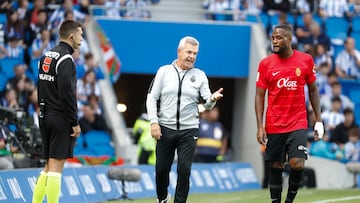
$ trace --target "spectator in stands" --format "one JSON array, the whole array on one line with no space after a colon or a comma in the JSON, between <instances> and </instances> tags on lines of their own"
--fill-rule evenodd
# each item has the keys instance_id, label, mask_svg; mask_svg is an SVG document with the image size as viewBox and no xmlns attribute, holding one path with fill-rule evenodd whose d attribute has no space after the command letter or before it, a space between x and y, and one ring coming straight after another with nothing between
<instances>
[{"instance_id":1,"label":"spectator in stands","mask_svg":"<svg viewBox=\"0 0 360 203\"><path fill-rule=\"evenodd\" d=\"M324 46L325 50L326 51L330 50L331 45L331 41L330 38L322 28L315 20L311 25L310 28L311 37L309 43L304 43L306 44L304 45L309 44L312 46L318 45L319 44Z\"/></svg>"},{"instance_id":2,"label":"spectator in stands","mask_svg":"<svg viewBox=\"0 0 360 203\"><path fill-rule=\"evenodd\" d=\"M335 129L332 134L329 141L338 144L345 144L349 139L349 130L358 126L355 122L355 116L353 110L349 109L345 109L343 113L344 115L344 121L335 127Z\"/></svg>"},{"instance_id":3,"label":"spectator in stands","mask_svg":"<svg viewBox=\"0 0 360 203\"><path fill-rule=\"evenodd\" d=\"M87 99L88 100L88 104L94 109L97 114L101 115L102 113L102 108L100 102L100 97L95 95L96 94L90 94Z\"/></svg>"},{"instance_id":4,"label":"spectator in stands","mask_svg":"<svg viewBox=\"0 0 360 203\"><path fill-rule=\"evenodd\" d=\"M349 0L349 10L351 14L351 16L359 16L360 14L360 0Z\"/></svg>"},{"instance_id":5,"label":"spectator in stands","mask_svg":"<svg viewBox=\"0 0 360 203\"><path fill-rule=\"evenodd\" d=\"M143 0L129 0L126 4L126 18L134 18L136 19L140 18L144 19L152 17L151 16L150 12L147 7L147 3Z\"/></svg>"},{"instance_id":6,"label":"spectator in stands","mask_svg":"<svg viewBox=\"0 0 360 203\"><path fill-rule=\"evenodd\" d=\"M322 18L333 17L337 17L341 18L343 17L350 16L349 12L349 8L346 0L321 0L319 6L319 14Z\"/></svg>"},{"instance_id":7,"label":"spectator in stands","mask_svg":"<svg viewBox=\"0 0 360 203\"><path fill-rule=\"evenodd\" d=\"M324 123L325 129L331 137L332 135L332 133L336 126L343 122L344 122L344 115L341 111L341 100L339 96L336 96L331 99L331 102L332 106L331 110L327 110L322 112L321 117Z\"/></svg>"},{"instance_id":8,"label":"spectator in stands","mask_svg":"<svg viewBox=\"0 0 360 203\"><path fill-rule=\"evenodd\" d=\"M18 104L20 109L24 111L26 111L28 107L28 94L30 90L26 88L29 86L25 83L29 82L25 80L27 79L23 77L19 77L21 78L16 78L14 82L15 82L15 88L14 88L16 92L17 96ZM34 89L35 87L31 88Z\"/></svg>"},{"instance_id":9,"label":"spectator in stands","mask_svg":"<svg viewBox=\"0 0 360 203\"><path fill-rule=\"evenodd\" d=\"M7 20L5 26L5 42L8 42L12 36L17 36L18 39L21 40L24 38L25 29L25 25L22 20L19 19L19 15L16 10L12 9L7 12Z\"/></svg>"},{"instance_id":10,"label":"spectator in stands","mask_svg":"<svg viewBox=\"0 0 360 203\"><path fill-rule=\"evenodd\" d=\"M328 83L328 76L327 76L331 70L331 67L325 62L321 64L319 65L321 66L317 66L316 79L317 77L316 82L320 96L325 95L323 94L331 93L331 87Z\"/></svg>"},{"instance_id":11,"label":"spectator in stands","mask_svg":"<svg viewBox=\"0 0 360 203\"><path fill-rule=\"evenodd\" d=\"M304 44L311 42L311 37L312 33L311 32L311 25L315 22L313 19L313 15L310 13L305 13L303 16L303 25L298 27L295 32L295 34L298 40L299 48L301 50L308 51L304 49Z\"/></svg>"},{"instance_id":12,"label":"spectator in stands","mask_svg":"<svg viewBox=\"0 0 360 203\"><path fill-rule=\"evenodd\" d=\"M328 75L328 84L331 86L333 86L331 85L337 82L339 82L338 78L335 72L331 71ZM330 96L332 93L332 88L331 89L331 91L327 92Z\"/></svg>"},{"instance_id":13,"label":"spectator in stands","mask_svg":"<svg viewBox=\"0 0 360 203\"><path fill-rule=\"evenodd\" d=\"M333 63L332 58L328 53L327 51L327 47L325 44L317 43L313 43L315 44L314 51L314 59L315 65L319 68L322 64L326 64L328 68L328 70L326 74L327 75L330 71Z\"/></svg>"},{"instance_id":14,"label":"spectator in stands","mask_svg":"<svg viewBox=\"0 0 360 203\"><path fill-rule=\"evenodd\" d=\"M78 50L75 50L73 54L72 53L73 60L76 66L77 67L84 66L84 58L80 52L80 49L76 49Z\"/></svg>"},{"instance_id":15,"label":"spectator in stands","mask_svg":"<svg viewBox=\"0 0 360 203\"><path fill-rule=\"evenodd\" d=\"M11 58L18 59L21 61L25 60L24 59L24 48L20 36L14 35L15 36L10 36L8 43L5 45L6 53L6 57Z\"/></svg>"},{"instance_id":16,"label":"spectator in stands","mask_svg":"<svg viewBox=\"0 0 360 203\"><path fill-rule=\"evenodd\" d=\"M17 94L15 90L13 89L8 89L5 91L5 95L1 100L1 106L14 109L19 109L19 106L17 98Z\"/></svg>"},{"instance_id":17,"label":"spectator in stands","mask_svg":"<svg viewBox=\"0 0 360 203\"><path fill-rule=\"evenodd\" d=\"M86 54L85 55L85 61L84 68L85 72L91 70L93 70L95 72L96 76L96 80L103 79L105 78L104 74L101 68L97 63L95 60L94 55L90 52Z\"/></svg>"},{"instance_id":18,"label":"spectator in stands","mask_svg":"<svg viewBox=\"0 0 360 203\"><path fill-rule=\"evenodd\" d=\"M230 16L232 15L227 15L222 12L229 11L232 9L230 1L226 0L211 0L210 2L209 0L209 5L207 9L209 12L209 14L207 16L208 19L213 20L227 20L226 17L226 16Z\"/></svg>"},{"instance_id":19,"label":"spectator in stands","mask_svg":"<svg viewBox=\"0 0 360 203\"><path fill-rule=\"evenodd\" d=\"M51 17L50 15L49 21L51 24L52 33L56 33L59 25L64 21L64 17L65 17L64 13L67 11L73 11L74 13L74 20L81 23L85 26L86 26L89 20L89 16L83 13L76 9L74 9L72 0L63 0L63 1L60 7L52 12Z\"/></svg>"},{"instance_id":20,"label":"spectator in stands","mask_svg":"<svg viewBox=\"0 0 360 203\"><path fill-rule=\"evenodd\" d=\"M312 0L297 0L296 3L296 10L298 14L313 13L314 5L314 1Z\"/></svg>"},{"instance_id":21,"label":"spectator in stands","mask_svg":"<svg viewBox=\"0 0 360 203\"><path fill-rule=\"evenodd\" d=\"M271 11L282 12L288 13L290 11L291 7L290 0L264 0L264 4L263 9L265 12Z\"/></svg>"},{"instance_id":22,"label":"spectator in stands","mask_svg":"<svg viewBox=\"0 0 360 203\"><path fill-rule=\"evenodd\" d=\"M333 160L336 160L336 149L335 151L332 143L328 142L329 138L328 134L326 133L324 133L323 138L320 140L316 142L312 142L310 145L309 150L309 154L313 156L320 157Z\"/></svg>"},{"instance_id":23,"label":"spectator in stands","mask_svg":"<svg viewBox=\"0 0 360 203\"><path fill-rule=\"evenodd\" d=\"M98 97L100 96L101 92L99 85L96 80L96 75L94 71L92 70L90 70L86 72L83 78L79 79L77 82L77 91L78 107L79 107L83 106L81 105L88 102L88 96L91 95L95 95Z\"/></svg>"},{"instance_id":24,"label":"spectator in stands","mask_svg":"<svg viewBox=\"0 0 360 203\"><path fill-rule=\"evenodd\" d=\"M122 9L121 6L121 0L106 0L104 5L106 8L106 15L112 18L120 18L125 16L121 16L121 12L120 9ZM125 4L123 8L125 8L126 4L126 0L125 0Z\"/></svg>"},{"instance_id":25,"label":"spectator in stands","mask_svg":"<svg viewBox=\"0 0 360 203\"><path fill-rule=\"evenodd\" d=\"M18 79L19 78L27 78L26 74L27 66L26 64L20 63L18 64L16 64L13 68L15 75L13 78L9 78L7 82L6 87L8 89L14 89L16 86L16 82Z\"/></svg>"},{"instance_id":26,"label":"spectator in stands","mask_svg":"<svg viewBox=\"0 0 360 203\"><path fill-rule=\"evenodd\" d=\"M81 128L82 132L86 134L89 131L93 130L106 131L110 134L110 130L103 116L96 113L94 109L87 103L85 103L82 107L83 116L79 119L79 124Z\"/></svg>"},{"instance_id":27,"label":"spectator in stands","mask_svg":"<svg viewBox=\"0 0 360 203\"><path fill-rule=\"evenodd\" d=\"M45 5L45 0L34 0L33 3L33 8L27 11L25 15L25 17L26 25L35 24L36 24L40 21L38 21L39 11L44 9L47 10L46 6Z\"/></svg>"},{"instance_id":28,"label":"spectator in stands","mask_svg":"<svg viewBox=\"0 0 360 203\"><path fill-rule=\"evenodd\" d=\"M19 19L22 20L24 20L25 19L25 15L28 10L30 10L29 3L29 1L27 0L18 0L18 4L17 11L19 15Z\"/></svg>"},{"instance_id":29,"label":"spectator in stands","mask_svg":"<svg viewBox=\"0 0 360 203\"><path fill-rule=\"evenodd\" d=\"M10 169L14 169L14 164L12 156L12 153L18 151L18 148L16 144L15 143L14 138L11 138L9 134L10 133L6 126L0 125L0 170L2 170L6 169L6 170Z\"/></svg>"},{"instance_id":30,"label":"spectator in stands","mask_svg":"<svg viewBox=\"0 0 360 203\"><path fill-rule=\"evenodd\" d=\"M331 84L332 90L331 94L322 95L320 99L320 104L323 112L324 111L328 111L332 109L331 101L333 97L340 97L342 105L341 108L343 110L347 108L354 109L354 104L349 98L349 97L343 94L342 93L342 86L340 82L336 81L332 83Z\"/></svg>"},{"instance_id":31,"label":"spectator in stands","mask_svg":"<svg viewBox=\"0 0 360 203\"><path fill-rule=\"evenodd\" d=\"M360 144L359 140L360 132L358 127L354 127L350 129L348 135L348 142L345 143L344 147L345 155L345 159L349 162L358 162L360 157Z\"/></svg>"},{"instance_id":32,"label":"spectator in stands","mask_svg":"<svg viewBox=\"0 0 360 203\"><path fill-rule=\"evenodd\" d=\"M245 11L247 15L248 14L256 15L261 13L264 4L263 0L237 0L240 2L238 3L241 7L242 5L244 10ZM232 7L235 8L235 6Z\"/></svg>"},{"instance_id":33,"label":"spectator in stands","mask_svg":"<svg viewBox=\"0 0 360 203\"><path fill-rule=\"evenodd\" d=\"M32 49L31 47L32 52L31 59L40 59L40 57L46 53L49 50L55 46L55 42L51 40L51 36L50 30L46 29L43 29L41 32L41 37L34 40L32 44Z\"/></svg>"},{"instance_id":34,"label":"spectator in stands","mask_svg":"<svg viewBox=\"0 0 360 203\"><path fill-rule=\"evenodd\" d=\"M37 19L36 23L30 23L29 27L27 28L27 32L29 32L30 38L28 42L30 47L32 43L35 38L40 38L41 36L41 31L45 29L50 30L50 26L48 22L48 11L45 9L41 9L39 10L38 11Z\"/></svg>"},{"instance_id":35,"label":"spectator in stands","mask_svg":"<svg viewBox=\"0 0 360 203\"><path fill-rule=\"evenodd\" d=\"M345 47L343 51L340 52L336 58L335 65L335 70L339 78L360 78L360 51L355 48L355 42L354 38L348 36L344 43Z\"/></svg>"},{"instance_id":36,"label":"spectator in stands","mask_svg":"<svg viewBox=\"0 0 360 203\"><path fill-rule=\"evenodd\" d=\"M89 8L89 7L91 4L90 0L79 0L78 3L78 10L82 13L87 14L85 15L90 15Z\"/></svg>"},{"instance_id":37,"label":"spectator in stands","mask_svg":"<svg viewBox=\"0 0 360 203\"><path fill-rule=\"evenodd\" d=\"M203 162L205 163L218 162L222 161L226 153L228 144L228 136L222 124L219 120L219 111L218 107L214 107L213 109L202 112L203 115L201 117L199 127L199 136L197 142L195 151L194 162Z\"/></svg>"},{"instance_id":38,"label":"spectator in stands","mask_svg":"<svg viewBox=\"0 0 360 203\"><path fill-rule=\"evenodd\" d=\"M9 10L12 9L13 4L12 6L13 1L11 0L2 0L4 1L0 1L0 13L5 13Z\"/></svg>"}]
</instances>

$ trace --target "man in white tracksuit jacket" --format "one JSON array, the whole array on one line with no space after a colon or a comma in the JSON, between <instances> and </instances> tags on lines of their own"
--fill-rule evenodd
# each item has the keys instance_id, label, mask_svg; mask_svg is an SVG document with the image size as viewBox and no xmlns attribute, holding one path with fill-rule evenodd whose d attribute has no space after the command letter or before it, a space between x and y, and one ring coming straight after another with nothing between
<instances>
[{"instance_id":1,"label":"man in white tracksuit jacket","mask_svg":"<svg viewBox=\"0 0 360 203\"><path fill-rule=\"evenodd\" d=\"M178 46L177 53L178 57L173 63L160 67L149 89L146 104L151 126L151 134L157 140L156 155L157 159L156 164L156 184L158 203L166 203L170 202L170 195L167 190L169 183L169 174L176 150L177 150L178 160L177 172L178 176L174 203L185 203L187 199L189 188L189 180L192 162L198 136L199 117L198 105L201 101L206 109L210 109L214 107L217 100L223 97L221 88L212 94L210 90L206 74L201 70L194 67L199 48L199 43L195 38L187 36L181 39Z\"/></svg>"}]
</instances>

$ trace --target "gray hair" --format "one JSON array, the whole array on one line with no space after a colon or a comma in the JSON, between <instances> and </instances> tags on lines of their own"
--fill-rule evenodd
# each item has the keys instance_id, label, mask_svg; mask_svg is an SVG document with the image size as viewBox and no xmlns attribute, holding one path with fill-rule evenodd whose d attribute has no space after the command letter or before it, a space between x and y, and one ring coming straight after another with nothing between
<instances>
[{"instance_id":1,"label":"gray hair","mask_svg":"<svg viewBox=\"0 0 360 203\"><path fill-rule=\"evenodd\" d=\"M178 48L180 49L184 47L186 43L187 44L188 43L194 46L199 46L199 41L193 37L189 36L186 36L182 38L179 43Z\"/></svg>"}]
</instances>

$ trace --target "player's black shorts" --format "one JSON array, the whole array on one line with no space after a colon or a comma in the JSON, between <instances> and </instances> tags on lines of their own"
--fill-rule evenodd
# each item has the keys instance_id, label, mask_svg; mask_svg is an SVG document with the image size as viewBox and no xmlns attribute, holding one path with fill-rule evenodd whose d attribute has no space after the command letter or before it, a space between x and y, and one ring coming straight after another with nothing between
<instances>
[{"instance_id":1,"label":"player's black shorts","mask_svg":"<svg viewBox=\"0 0 360 203\"><path fill-rule=\"evenodd\" d=\"M72 128L69 122L62 116L56 115L49 113L44 119L40 119L40 128L41 136L43 144L43 159L53 158L60 159L73 158L73 149L76 139L75 137L70 136L73 132Z\"/></svg>"},{"instance_id":2,"label":"player's black shorts","mask_svg":"<svg viewBox=\"0 0 360 203\"><path fill-rule=\"evenodd\" d=\"M265 152L265 160L272 161L277 161L282 163L286 161L286 158L290 159L293 158L303 158L307 159L308 150L307 145L307 134L306 130L299 130L287 133L275 134L268 134L268 140Z\"/></svg>"}]
</instances>

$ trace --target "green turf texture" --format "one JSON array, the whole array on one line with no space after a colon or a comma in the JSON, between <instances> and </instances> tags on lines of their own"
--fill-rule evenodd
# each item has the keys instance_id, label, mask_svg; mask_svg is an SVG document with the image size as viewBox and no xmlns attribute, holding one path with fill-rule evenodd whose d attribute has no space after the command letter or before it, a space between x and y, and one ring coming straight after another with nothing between
<instances>
[{"instance_id":1,"label":"green turf texture","mask_svg":"<svg viewBox=\"0 0 360 203\"><path fill-rule=\"evenodd\" d=\"M231 193L223 193L201 194L190 194L187 203L269 203L270 201L269 194L268 190L250 190L252 191L247 191ZM338 190L340 189L329 190L307 189L301 189L298 193L294 203L328 203L332 202L341 203L360 203L360 189L346 189ZM157 201L153 198L148 198L146 199L136 199L133 201L129 201L119 200L103 202L104 203L121 203L125 202L140 203L154 203ZM283 194L283 198L282 202L284 203L286 192L284 188ZM173 199L172 197L171 203L173 203Z\"/></svg>"}]
</instances>

